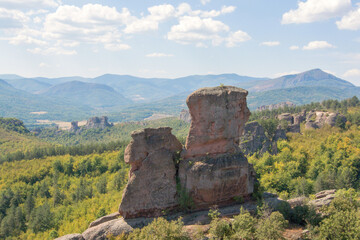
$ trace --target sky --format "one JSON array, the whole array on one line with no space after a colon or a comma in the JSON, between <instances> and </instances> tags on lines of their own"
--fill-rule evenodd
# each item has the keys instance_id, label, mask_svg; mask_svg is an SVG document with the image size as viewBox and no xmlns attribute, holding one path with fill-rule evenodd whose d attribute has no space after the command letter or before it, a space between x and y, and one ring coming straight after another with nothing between
<instances>
[{"instance_id":1,"label":"sky","mask_svg":"<svg viewBox=\"0 0 360 240\"><path fill-rule=\"evenodd\" d=\"M57 77L72 76L95 77L107 73L148 77L162 77L173 78L197 74L211 74L234 73L245 76L262 77L274 77L319 68L360 86L360 0L194 0L190 1L128 0L106 0L98 1L64 0L0 0L0 74L16 74L26 77Z\"/></svg>"}]
</instances>

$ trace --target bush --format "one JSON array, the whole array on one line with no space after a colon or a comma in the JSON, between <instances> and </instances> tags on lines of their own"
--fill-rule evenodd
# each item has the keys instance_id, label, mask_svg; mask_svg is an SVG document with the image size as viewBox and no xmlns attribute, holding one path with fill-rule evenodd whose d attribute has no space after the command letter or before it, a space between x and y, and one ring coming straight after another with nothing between
<instances>
[{"instance_id":1,"label":"bush","mask_svg":"<svg viewBox=\"0 0 360 240\"><path fill-rule=\"evenodd\" d=\"M232 223L232 228L234 232L233 238L236 239L242 239L247 240L254 239L255 237L257 219L252 216L251 215L248 211L246 211L242 208L240 209L240 213L239 215L234 217L234 221Z\"/></svg>"},{"instance_id":2,"label":"bush","mask_svg":"<svg viewBox=\"0 0 360 240\"><path fill-rule=\"evenodd\" d=\"M274 212L267 218L262 218L258 223L258 225L256 231L256 236L258 239L265 240L272 240L285 239L282 237L282 233L287 224L287 222L284 218L282 214L279 212Z\"/></svg>"},{"instance_id":3,"label":"bush","mask_svg":"<svg viewBox=\"0 0 360 240\"><path fill-rule=\"evenodd\" d=\"M182 231L183 223L181 218L176 221L172 221L170 222L163 218L157 218L151 223L147 226L141 229L136 229L128 235L128 240L171 240L190 240L190 238L186 233Z\"/></svg>"},{"instance_id":4,"label":"bush","mask_svg":"<svg viewBox=\"0 0 360 240\"><path fill-rule=\"evenodd\" d=\"M211 221L209 231L212 236L216 239L226 239L230 237L233 233L229 220L226 219L222 219L216 218L215 219Z\"/></svg>"}]
</instances>

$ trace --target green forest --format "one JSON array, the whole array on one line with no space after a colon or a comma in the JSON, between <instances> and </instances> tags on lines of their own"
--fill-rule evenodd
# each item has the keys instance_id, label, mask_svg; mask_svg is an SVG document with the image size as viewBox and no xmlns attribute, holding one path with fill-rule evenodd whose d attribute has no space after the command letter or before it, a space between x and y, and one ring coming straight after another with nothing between
<instances>
[{"instance_id":1,"label":"green forest","mask_svg":"<svg viewBox=\"0 0 360 240\"><path fill-rule=\"evenodd\" d=\"M124 150L130 139L130 133L134 130L150 127L170 126L177 137L183 144L190 125L174 118L146 122L121 124L103 129L90 129L78 134L52 129L44 129L36 136L27 130L21 121L16 119L0 118L0 239L51 239L71 233L80 233L88 227L89 223L100 217L117 211L128 175L129 166L124 163ZM354 97L343 101L331 100L295 107L252 113L251 121L258 120L264 127L267 134L271 135L273 130L279 123L275 117L282 112L296 113L305 110L324 110L340 112L348 118L346 123L314 130L306 130L302 124L301 134L288 132L287 139L278 142L278 153L275 155L255 153L247 158L254 166L258 181L257 190L252 199L259 202L258 212L253 216L244 210L231 222L227 219L220 218L217 209L210 211L211 223L207 234L214 239L281 239L281 233L290 223L306 226L311 232L311 239L360 239L360 227L359 193L360 185L360 104L358 98ZM312 197L317 192L326 189L344 189L337 192L337 197L327 209L325 215L320 216L312 209L302 208L290 210L284 206L281 212L270 212L262 202L261 195L263 191L276 193L284 200L300 196ZM181 219L174 222L159 218L143 229L135 231L127 237L122 236L118 239L191 239L183 230Z\"/></svg>"}]
</instances>

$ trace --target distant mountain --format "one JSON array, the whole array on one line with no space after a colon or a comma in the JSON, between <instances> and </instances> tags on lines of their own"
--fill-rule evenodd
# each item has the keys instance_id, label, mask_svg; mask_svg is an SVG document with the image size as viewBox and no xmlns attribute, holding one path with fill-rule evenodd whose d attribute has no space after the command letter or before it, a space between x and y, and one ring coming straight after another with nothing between
<instances>
[{"instance_id":1,"label":"distant mountain","mask_svg":"<svg viewBox=\"0 0 360 240\"><path fill-rule=\"evenodd\" d=\"M58 99L54 99L50 97L36 95L15 88L3 80L0 80L0 117L16 117L28 124L33 123L38 119L59 120L67 121L84 119L91 115L92 109L79 104L75 106L64 100Z\"/></svg>"},{"instance_id":2,"label":"distant mountain","mask_svg":"<svg viewBox=\"0 0 360 240\"><path fill-rule=\"evenodd\" d=\"M334 87L296 87L290 88L279 89L261 92L250 92L247 99L248 105L251 110L255 110L259 106L279 103L289 101L297 105L307 104L313 102L317 102L329 99L336 99L340 100L353 97L354 96L360 96L360 87L351 87L342 89Z\"/></svg>"},{"instance_id":3,"label":"distant mountain","mask_svg":"<svg viewBox=\"0 0 360 240\"><path fill-rule=\"evenodd\" d=\"M7 80L22 79L25 77L18 76L20 75L12 74L0 74L0 79Z\"/></svg>"},{"instance_id":4,"label":"distant mountain","mask_svg":"<svg viewBox=\"0 0 360 240\"><path fill-rule=\"evenodd\" d=\"M80 104L96 108L112 107L117 106L123 106L127 105L132 102L119 93L109 86L102 84L88 83L77 81L70 81L72 82L67 82L53 86L39 93L40 95L45 96L50 96L54 98L67 100L75 105Z\"/></svg>"},{"instance_id":5,"label":"distant mountain","mask_svg":"<svg viewBox=\"0 0 360 240\"><path fill-rule=\"evenodd\" d=\"M13 86L15 88L26 91L31 93L35 93L48 88L52 86L52 85L46 82L42 82L38 80L29 78L21 78L17 79L7 79L6 82L7 82Z\"/></svg>"},{"instance_id":6,"label":"distant mountain","mask_svg":"<svg viewBox=\"0 0 360 240\"><path fill-rule=\"evenodd\" d=\"M342 79L338 78L331 74L325 72L319 69L315 69L297 74L283 76L278 78L273 79L264 81L248 89L251 91L259 92L260 91L267 91L275 89L279 89L297 87L302 86L307 87L305 86L320 87L332 87L341 88L356 87L352 84Z\"/></svg>"}]
</instances>

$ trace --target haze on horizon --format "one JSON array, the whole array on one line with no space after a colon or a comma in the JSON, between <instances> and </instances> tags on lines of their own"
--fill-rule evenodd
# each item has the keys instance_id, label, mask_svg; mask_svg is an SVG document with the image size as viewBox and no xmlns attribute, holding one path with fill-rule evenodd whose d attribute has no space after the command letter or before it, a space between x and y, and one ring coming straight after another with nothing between
<instances>
[{"instance_id":1,"label":"haze on horizon","mask_svg":"<svg viewBox=\"0 0 360 240\"><path fill-rule=\"evenodd\" d=\"M0 0L0 74L16 74L27 77L41 76L46 77L82 76L93 77L107 73L131 75L145 77L167 77L172 78L198 74L236 73L242 75L261 77L275 77L290 73L296 73L315 68L320 68L352 82L360 86L360 0L293 0L289 1L273 0L246 1L230 0L226 2L215 0L179 1L126 1L106 0L102 1L62 0Z\"/></svg>"}]
</instances>

